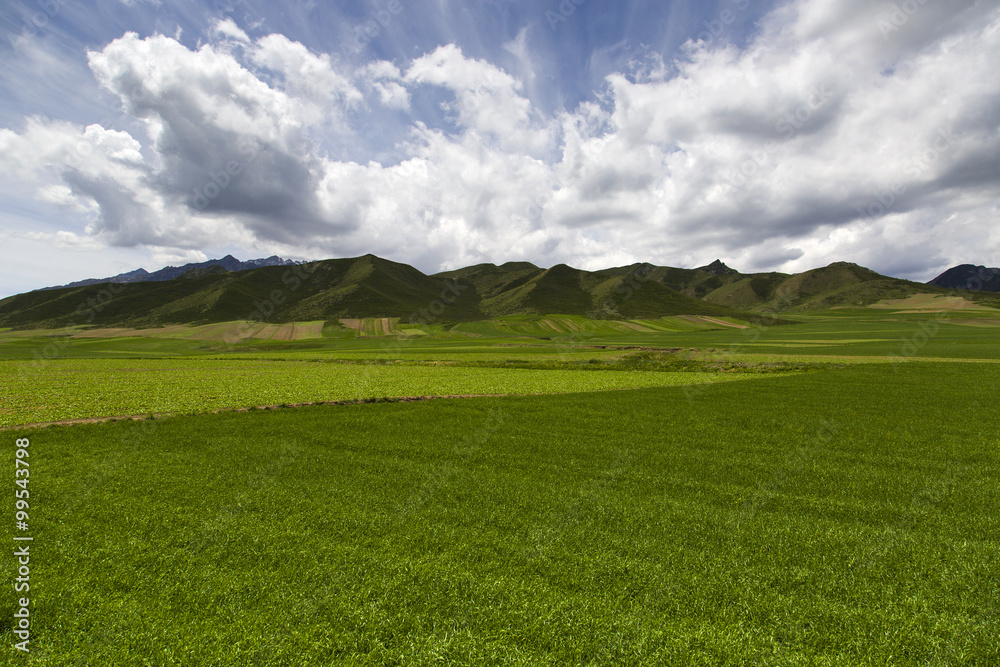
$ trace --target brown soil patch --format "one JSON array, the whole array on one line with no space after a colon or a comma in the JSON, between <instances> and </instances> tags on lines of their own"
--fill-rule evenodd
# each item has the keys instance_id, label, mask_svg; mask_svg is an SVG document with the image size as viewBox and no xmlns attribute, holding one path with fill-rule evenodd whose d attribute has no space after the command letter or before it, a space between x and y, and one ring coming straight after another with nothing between
<instances>
[{"instance_id":1,"label":"brown soil patch","mask_svg":"<svg viewBox=\"0 0 1000 667\"><path fill-rule=\"evenodd\" d=\"M653 332L654 330L639 324L632 322L623 322L625 321L619 323L629 329L633 331L640 332Z\"/></svg>"},{"instance_id":2,"label":"brown soil patch","mask_svg":"<svg viewBox=\"0 0 1000 667\"><path fill-rule=\"evenodd\" d=\"M916 313L932 311L946 311L966 309L987 310L995 310L977 304L962 297L950 296L944 296L936 294L918 294L904 299L884 300L869 306L870 308L899 310L908 313Z\"/></svg>"},{"instance_id":3,"label":"brown soil patch","mask_svg":"<svg viewBox=\"0 0 1000 667\"><path fill-rule=\"evenodd\" d=\"M272 339L277 333L280 328L280 325L264 324L258 331L253 334L252 338L263 339Z\"/></svg>"},{"instance_id":4,"label":"brown soil patch","mask_svg":"<svg viewBox=\"0 0 1000 667\"><path fill-rule=\"evenodd\" d=\"M349 329L359 333L363 332L363 321L359 319L340 319L339 321L342 326Z\"/></svg>"},{"instance_id":5,"label":"brown soil patch","mask_svg":"<svg viewBox=\"0 0 1000 667\"><path fill-rule=\"evenodd\" d=\"M320 321L316 322L297 323L295 327L293 340L302 340L320 338L322 337L322 330L325 322Z\"/></svg>"},{"instance_id":6,"label":"brown soil patch","mask_svg":"<svg viewBox=\"0 0 1000 667\"><path fill-rule=\"evenodd\" d=\"M273 340L289 341L294 340L294 333L295 327L294 323L287 323L278 327L273 336Z\"/></svg>"},{"instance_id":7,"label":"brown soil patch","mask_svg":"<svg viewBox=\"0 0 1000 667\"><path fill-rule=\"evenodd\" d=\"M743 325L728 322L714 318L705 316L701 316L702 320L722 326L729 327L729 328L746 329L750 327Z\"/></svg>"}]
</instances>

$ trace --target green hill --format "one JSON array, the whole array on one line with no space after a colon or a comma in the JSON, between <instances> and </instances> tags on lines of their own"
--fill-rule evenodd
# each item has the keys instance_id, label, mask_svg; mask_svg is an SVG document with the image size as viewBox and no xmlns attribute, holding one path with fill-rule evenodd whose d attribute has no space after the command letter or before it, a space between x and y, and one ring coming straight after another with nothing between
<instances>
[{"instance_id":1,"label":"green hill","mask_svg":"<svg viewBox=\"0 0 1000 667\"><path fill-rule=\"evenodd\" d=\"M704 296L706 301L742 310L761 310L778 306L794 311L818 310L839 307L865 307L887 299L902 299L918 294L947 294L950 290L925 284L885 276L856 264L845 262L836 262L828 266L793 275L774 273L729 276L728 282ZM973 293L965 295L971 300L991 305L995 299L987 293Z\"/></svg>"},{"instance_id":2,"label":"green hill","mask_svg":"<svg viewBox=\"0 0 1000 667\"><path fill-rule=\"evenodd\" d=\"M103 284L32 292L0 300L0 327L50 327L92 325L142 328L175 323L203 324L239 320L278 322L327 320L354 318L401 318L404 322L449 323L479 321L501 316L559 314L601 318L659 317L673 315L740 316L735 310L689 297L654 281L637 281L632 267L589 273L562 264L545 270L528 263L484 264L429 276L410 266L367 255L359 258L326 260L293 267L273 266L234 273L222 270L190 271L175 280L152 283Z\"/></svg>"},{"instance_id":3,"label":"green hill","mask_svg":"<svg viewBox=\"0 0 1000 667\"><path fill-rule=\"evenodd\" d=\"M750 319L753 312L773 308L803 310L869 305L885 299L902 299L916 294L947 293L946 289L883 276L858 265L843 262L795 275L775 273L743 275L719 262L693 270L640 264L589 272L561 264L545 270L530 263L482 264L428 276L411 266L367 255L355 258L325 260L297 266L273 266L236 272L215 268L187 272L173 281L91 285L31 292L0 300L0 327L56 327L86 325L141 328L170 324L204 324L248 319L275 323L362 318L399 318L403 323L452 324L519 315L562 315L611 320L691 315ZM996 295L989 293L966 293L969 299L995 306Z\"/></svg>"}]
</instances>

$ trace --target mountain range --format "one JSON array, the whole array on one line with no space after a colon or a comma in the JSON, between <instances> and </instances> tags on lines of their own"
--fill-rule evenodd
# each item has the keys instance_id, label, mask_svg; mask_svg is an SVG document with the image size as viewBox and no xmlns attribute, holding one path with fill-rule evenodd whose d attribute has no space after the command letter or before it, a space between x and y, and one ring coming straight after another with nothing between
<instances>
[{"instance_id":1,"label":"mountain range","mask_svg":"<svg viewBox=\"0 0 1000 667\"><path fill-rule=\"evenodd\" d=\"M198 263L190 263L179 267L169 266L151 273L142 268L107 278L97 279L87 279L70 283L65 285L43 288L47 290L59 289L69 287L81 287L105 283L121 283L150 282L172 280L183 276L193 277L211 272L216 266L228 272L236 272L271 266L287 266L303 263L283 259L277 256L272 256L267 258L241 261L231 255L227 255L221 259L213 259Z\"/></svg>"},{"instance_id":2,"label":"mountain range","mask_svg":"<svg viewBox=\"0 0 1000 667\"><path fill-rule=\"evenodd\" d=\"M964 264L951 268L932 280L928 284L940 287L955 289L961 289L1000 292L1000 268L990 268L968 264Z\"/></svg>"},{"instance_id":3,"label":"mountain range","mask_svg":"<svg viewBox=\"0 0 1000 667\"><path fill-rule=\"evenodd\" d=\"M232 258L168 269L175 277L150 279L167 273L146 273L138 279L74 285L31 292L0 300L0 327L55 327L86 324L106 326L143 327L180 323L207 323L240 320L281 322L373 317L398 317L410 322L445 323L482 320L510 315L576 314L598 319L624 319L684 315L732 316L749 319L765 309L799 311L868 305L884 299L899 299L922 293L948 294L951 286L917 283L882 275L854 263L842 262L797 274L771 273L743 274L718 261L695 269L664 267L644 263L595 271L580 270L561 264L544 270L528 262L482 264L430 275L406 265L369 255L355 258L332 259L300 264L277 258L255 261L274 265L232 270L226 267L248 264ZM983 305L1000 306L1000 297L981 291L964 294ZM946 278L947 272L939 279L960 283L966 272Z\"/></svg>"}]
</instances>

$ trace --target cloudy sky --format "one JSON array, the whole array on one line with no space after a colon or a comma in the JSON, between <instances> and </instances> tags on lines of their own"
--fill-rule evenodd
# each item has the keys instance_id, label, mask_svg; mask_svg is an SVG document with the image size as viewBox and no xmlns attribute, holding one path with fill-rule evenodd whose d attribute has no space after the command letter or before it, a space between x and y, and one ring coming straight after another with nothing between
<instances>
[{"instance_id":1,"label":"cloudy sky","mask_svg":"<svg viewBox=\"0 0 1000 667\"><path fill-rule=\"evenodd\" d=\"M591 269L637 262L693 268L719 257L740 271L799 271L846 259L894 276L926 280L957 263L1000 263L1000 0L718 0L283 0L11 0L0 5L0 296L73 280L233 254L244 260L274 254L301 260L376 254L432 272L476 263L521 260Z\"/></svg>"}]
</instances>

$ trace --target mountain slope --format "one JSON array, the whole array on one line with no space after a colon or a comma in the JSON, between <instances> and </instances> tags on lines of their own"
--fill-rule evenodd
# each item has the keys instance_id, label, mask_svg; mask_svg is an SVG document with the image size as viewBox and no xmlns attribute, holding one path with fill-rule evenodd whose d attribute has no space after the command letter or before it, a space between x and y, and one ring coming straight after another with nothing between
<instances>
[{"instance_id":1,"label":"mountain slope","mask_svg":"<svg viewBox=\"0 0 1000 667\"><path fill-rule=\"evenodd\" d=\"M455 323L515 315L573 315L599 319L653 318L677 315L729 316L750 319L754 311L770 310L789 311L870 305L885 299L901 299L917 294L948 293L948 289L887 277L855 264L840 262L799 274L741 274L718 261L694 270L639 264L588 272L561 264L545 270L527 262L482 264L428 276L410 266L367 255L355 258L325 260L302 265L269 266L234 272L219 264L190 267L172 280L111 283L35 291L0 300L0 326L21 328L84 325L143 327L180 323L202 324L239 320L278 322L374 318L401 318L404 322ZM969 292L967 298L994 306L1000 298L985 292Z\"/></svg>"},{"instance_id":2,"label":"mountain slope","mask_svg":"<svg viewBox=\"0 0 1000 667\"><path fill-rule=\"evenodd\" d=\"M905 280L888 277L856 264L845 262L836 262L827 266L792 275L777 273L739 275L738 279L704 296L707 301L731 307L752 310L775 308L805 311L837 307L854 307L867 306L886 299L900 299L923 293L947 293L946 289Z\"/></svg>"},{"instance_id":3,"label":"mountain slope","mask_svg":"<svg viewBox=\"0 0 1000 667\"><path fill-rule=\"evenodd\" d=\"M326 260L298 266L272 266L233 273L215 265L189 268L175 280L93 285L36 291L0 300L0 327L55 327L77 325L144 327L177 323L206 323L239 320L279 322L374 317L398 317L408 322L453 323L516 314L567 314L601 318L656 317L681 314L728 316L741 315L727 307L698 300L636 273L636 266L588 273L562 264L545 270L523 261L500 266L485 264L429 276L410 266L367 255L359 258Z\"/></svg>"},{"instance_id":4,"label":"mountain slope","mask_svg":"<svg viewBox=\"0 0 1000 667\"><path fill-rule=\"evenodd\" d=\"M990 268L968 264L952 267L926 284L944 288L1000 292L1000 268Z\"/></svg>"},{"instance_id":5,"label":"mountain slope","mask_svg":"<svg viewBox=\"0 0 1000 667\"><path fill-rule=\"evenodd\" d=\"M179 267L169 266L151 273L142 268L103 279L87 279L70 283L62 286L48 287L42 289L51 290L72 287L82 287L106 283L118 283L151 282L171 280L184 276L203 275L221 270L232 272L237 272L271 266L292 266L302 263L290 260L286 260L276 256L260 259L241 261L231 255L227 255L221 259L214 259L198 263L190 263Z\"/></svg>"}]
</instances>

